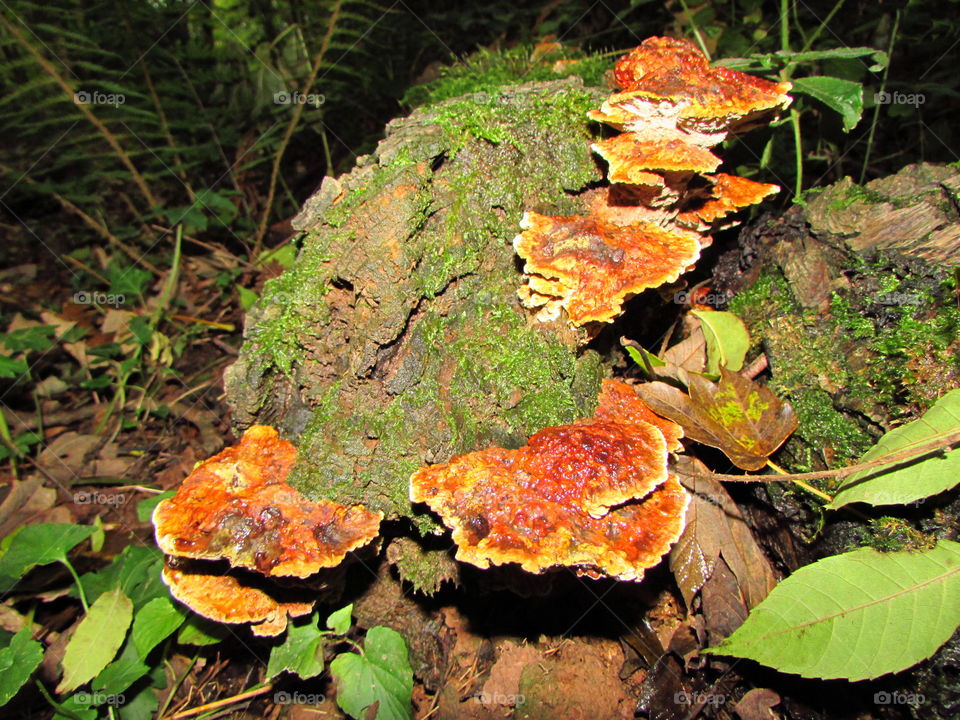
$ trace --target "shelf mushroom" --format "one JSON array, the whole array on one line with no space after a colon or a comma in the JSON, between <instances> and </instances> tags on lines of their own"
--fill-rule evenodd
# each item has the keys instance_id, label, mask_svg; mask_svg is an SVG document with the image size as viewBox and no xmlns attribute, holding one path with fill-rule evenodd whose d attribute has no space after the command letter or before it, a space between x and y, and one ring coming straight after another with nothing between
<instances>
[{"instance_id":1,"label":"shelf mushroom","mask_svg":"<svg viewBox=\"0 0 960 720\"><path fill-rule=\"evenodd\" d=\"M251 570L266 576L305 578L323 569L338 566L349 553L377 538L382 514L357 505L343 506L328 500L310 501L285 481L296 459L296 450L290 442L280 439L275 428L254 425L245 432L240 442L198 465L183 483L174 496L159 503L153 515L157 544L170 557L209 561L226 560L231 566ZM253 615L266 622L265 628L280 632L285 624L276 619L281 610L302 615L300 603L271 603L266 590L242 586L238 578L203 574L201 563L169 563L163 575L173 595L202 615L226 622L248 622ZM245 612L236 604L242 600L250 606Z\"/></svg>"},{"instance_id":2,"label":"shelf mushroom","mask_svg":"<svg viewBox=\"0 0 960 720\"><path fill-rule=\"evenodd\" d=\"M790 82L775 83L722 67L713 68L700 50L686 40L651 37L618 61L614 74L620 89L587 116L625 132L593 144L592 149L608 163L609 186L604 194L592 189L583 194L587 215L571 217L550 217L527 211L521 221L521 233L512 241L517 254L525 261L523 283L518 292L522 305L535 311L540 322L556 321L565 310L568 322L575 327L614 321L621 313L623 302L640 291L674 281L696 263L701 249L709 245L717 221L778 191L779 187L715 172L722 161L709 149L733 134L748 130L790 103ZM691 182L698 175L705 180L692 189Z\"/></svg>"},{"instance_id":3,"label":"shelf mushroom","mask_svg":"<svg viewBox=\"0 0 960 720\"><path fill-rule=\"evenodd\" d=\"M532 436L526 446L513 450L493 448L456 456L450 462L422 468L411 477L411 500L428 504L452 530L458 559L485 569L492 564L517 563L525 570L536 573L555 566L573 566L584 574L640 581L646 569L656 565L682 533L689 496L667 468L668 452L680 448L681 427L654 415L626 383L607 380L603 384L595 416L566 426L546 428Z\"/></svg>"}]
</instances>

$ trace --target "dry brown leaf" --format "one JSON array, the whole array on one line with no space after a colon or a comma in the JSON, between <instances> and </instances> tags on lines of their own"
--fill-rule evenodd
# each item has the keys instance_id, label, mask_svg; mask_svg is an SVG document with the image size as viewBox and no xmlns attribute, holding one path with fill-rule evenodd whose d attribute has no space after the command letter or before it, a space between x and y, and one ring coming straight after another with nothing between
<instances>
[{"instance_id":1,"label":"dry brown leaf","mask_svg":"<svg viewBox=\"0 0 960 720\"><path fill-rule=\"evenodd\" d=\"M681 425L687 436L699 442L722 450L732 462L743 470L756 471L766 464L768 456L776 450L797 427L797 419L789 404L781 402L770 389L722 367L720 383L715 384L699 375L691 374L689 378L689 395L674 387L660 382L648 383L636 386L637 392L654 411Z\"/></svg>"},{"instance_id":2,"label":"dry brown leaf","mask_svg":"<svg viewBox=\"0 0 960 720\"><path fill-rule=\"evenodd\" d=\"M43 487L39 477L31 477L22 481L13 481L0 507L0 538L4 537L15 529L25 524L29 524L35 516L53 507L56 497L56 492L52 489Z\"/></svg>"},{"instance_id":3,"label":"dry brown leaf","mask_svg":"<svg viewBox=\"0 0 960 720\"><path fill-rule=\"evenodd\" d=\"M711 575L718 559L722 556L735 576L748 608L754 608L778 583L771 564L759 546L736 504L719 482L706 476L708 469L696 459L681 458L677 468L684 475L683 483L693 497L684 532L671 552L670 564L689 610L695 595Z\"/></svg>"},{"instance_id":4,"label":"dry brown leaf","mask_svg":"<svg viewBox=\"0 0 960 720\"><path fill-rule=\"evenodd\" d=\"M83 478L107 477L116 478L123 477L133 462L133 458L118 457L118 447L115 442L104 445L94 457L88 457L103 439L93 435L83 435L69 430L55 439L41 452L36 463L50 479L68 487Z\"/></svg>"},{"instance_id":5,"label":"dry brown leaf","mask_svg":"<svg viewBox=\"0 0 960 720\"><path fill-rule=\"evenodd\" d=\"M721 557L701 590L702 609L709 643L712 646L729 636L746 621L748 611L737 580L732 571Z\"/></svg>"}]
</instances>

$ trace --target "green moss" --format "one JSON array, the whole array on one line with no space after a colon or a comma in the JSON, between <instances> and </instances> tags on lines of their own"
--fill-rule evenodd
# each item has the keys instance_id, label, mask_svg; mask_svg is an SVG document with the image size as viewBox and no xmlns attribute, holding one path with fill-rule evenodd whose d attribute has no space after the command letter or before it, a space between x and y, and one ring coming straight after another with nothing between
<instances>
[{"instance_id":1,"label":"green moss","mask_svg":"<svg viewBox=\"0 0 960 720\"><path fill-rule=\"evenodd\" d=\"M829 211L839 211L844 210L856 203L860 202L870 205L879 204L887 201L886 197L863 186L858 185L848 181L846 185L842 186L842 192L840 187L836 185L834 187L833 197L828 206Z\"/></svg>"},{"instance_id":2,"label":"green moss","mask_svg":"<svg viewBox=\"0 0 960 720\"><path fill-rule=\"evenodd\" d=\"M527 45L523 45L499 51L480 50L461 63L441 69L440 76L431 82L410 88L401 101L411 108L438 103L453 98L481 91L494 93L504 87L527 82L559 79L573 75L580 76L587 85L602 85L605 71L611 66L608 58L584 56L581 52L570 49L566 49L551 55L549 59L532 59L534 47ZM574 60L564 64L558 73L554 68L557 60Z\"/></svg>"},{"instance_id":3,"label":"green moss","mask_svg":"<svg viewBox=\"0 0 960 720\"><path fill-rule=\"evenodd\" d=\"M836 409L833 399L827 392L817 388L795 389L789 393L791 404L797 416L801 434L804 440L802 447L787 447L793 455L793 469L800 472L813 471L822 460L820 456L822 448L830 448L835 465L842 465L859 458L876 441L858 423Z\"/></svg>"},{"instance_id":4,"label":"green moss","mask_svg":"<svg viewBox=\"0 0 960 720\"><path fill-rule=\"evenodd\" d=\"M906 550L917 551L931 549L936 543L936 539L926 535L908 522L900 518L886 516L871 520L868 526L861 529L862 544L872 547L883 552Z\"/></svg>"},{"instance_id":5,"label":"green moss","mask_svg":"<svg viewBox=\"0 0 960 720\"><path fill-rule=\"evenodd\" d=\"M538 151L533 145L552 142L551 131L585 125L584 119L588 110L597 107L602 96L595 90L571 87L561 94L547 93L533 97L531 101L521 104L509 102L510 88L475 93L439 104L434 108L435 120L448 137L448 143L454 156L474 137L494 144L509 143L528 155ZM516 130L511 132L508 127Z\"/></svg>"}]
</instances>

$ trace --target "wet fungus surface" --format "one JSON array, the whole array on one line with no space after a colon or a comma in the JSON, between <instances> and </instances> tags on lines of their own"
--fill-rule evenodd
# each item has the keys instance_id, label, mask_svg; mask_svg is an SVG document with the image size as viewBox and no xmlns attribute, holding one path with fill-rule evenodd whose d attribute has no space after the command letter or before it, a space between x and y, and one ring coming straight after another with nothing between
<instances>
[{"instance_id":1,"label":"wet fungus surface","mask_svg":"<svg viewBox=\"0 0 960 720\"><path fill-rule=\"evenodd\" d=\"M492 448L456 456L449 462L420 469L411 478L411 500L428 504L452 528L458 559L485 569L492 564L517 563L526 571L537 572L559 565L571 566L588 575L640 580L647 568L655 566L682 532L689 496L667 469L668 452L678 448L682 430L671 422L654 416L626 383L605 380L595 416L561 427L547 428L533 435L525 446L515 450Z\"/></svg>"},{"instance_id":2,"label":"wet fungus surface","mask_svg":"<svg viewBox=\"0 0 960 720\"><path fill-rule=\"evenodd\" d=\"M152 515L159 547L170 558L163 576L173 595L202 615L225 622L259 622L261 631L284 629L286 616L307 613L302 603L282 603L272 598L268 588L260 589L244 585L238 575L206 574L203 567L214 563L183 563L181 559L212 561L226 559L232 567L249 569L264 576L306 578L325 568L337 567L349 553L377 538L382 515L357 505L345 506L326 500L312 502L285 481L296 458L296 450L290 442L280 439L275 428L257 425L247 430L237 445L228 448L197 466L172 497L160 502Z\"/></svg>"}]
</instances>

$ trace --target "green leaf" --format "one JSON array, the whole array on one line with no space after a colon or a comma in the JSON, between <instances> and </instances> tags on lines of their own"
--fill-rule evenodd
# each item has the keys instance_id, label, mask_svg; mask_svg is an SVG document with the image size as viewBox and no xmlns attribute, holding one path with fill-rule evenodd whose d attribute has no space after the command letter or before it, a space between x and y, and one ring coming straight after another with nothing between
<instances>
[{"instance_id":1,"label":"green leaf","mask_svg":"<svg viewBox=\"0 0 960 720\"><path fill-rule=\"evenodd\" d=\"M15 379L27 373L29 368L25 361L16 360L0 353L0 378Z\"/></svg>"},{"instance_id":2,"label":"green leaf","mask_svg":"<svg viewBox=\"0 0 960 720\"><path fill-rule=\"evenodd\" d=\"M189 616L179 631L177 639L177 643L199 646L205 646L219 643L226 637L229 631L226 625L214 622L194 614Z\"/></svg>"},{"instance_id":3,"label":"green leaf","mask_svg":"<svg viewBox=\"0 0 960 720\"><path fill-rule=\"evenodd\" d=\"M326 621L326 627L341 635L345 635L349 630L351 623L353 608L352 603L336 611L329 616Z\"/></svg>"},{"instance_id":4,"label":"green leaf","mask_svg":"<svg viewBox=\"0 0 960 720\"><path fill-rule=\"evenodd\" d=\"M145 286L154 276L148 271L137 267L124 267L111 263L107 270L107 277L110 282L109 293L115 295L132 296L141 296Z\"/></svg>"},{"instance_id":5,"label":"green leaf","mask_svg":"<svg viewBox=\"0 0 960 720\"><path fill-rule=\"evenodd\" d=\"M0 652L0 706L6 705L29 679L43 658L43 647L41 643L33 639L29 624L12 637L10 644Z\"/></svg>"},{"instance_id":6,"label":"green leaf","mask_svg":"<svg viewBox=\"0 0 960 720\"><path fill-rule=\"evenodd\" d=\"M54 344L53 337L56 332L56 327L47 325L38 325L17 329L5 334L0 334L0 342L10 353L17 353L30 350L41 351L51 348Z\"/></svg>"},{"instance_id":7,"label":"green leaf","mask_svg":"<svg viewBox=\"0 0 960 720\"><path fill-rule=\"evenodd\" d=\"M259 296L256 292L238 285L237 290L242 309L249 310L258 300Z\"/></svg>"},{"instance_id":8,"label":"green leaf","mask_svg":"<svg viewBox=\"0 0 960 720\"><path fill-rule=\"evenodd\" d=\"M323 672L324 666L324 633L319 628L319 613L314 613L304 622L293 623L288 626L287 635L283 643L273 648L270 655L267 671L268 677L274 677L285 671L291 672L304 679L311 678Z\"/></svg>"},{"instance_id":9,"label":"green leaf","mask_svg":"<svg viewBox=\"0 0 960 720\"><path fill-rule=\"evenodd\" d=\"M157 597L146 603L137 613L134 619L131 635L133 643L141 659L145 659L151 650L180 627L186 618L186 612L182 605L176 604L168 597Z\"/></svg>"},{"instance_id":10,"label":"green leaf","mask_svg":"<svg viewBox=\"0 0 960 720\"><path fill-rule=\"evenodd\" d=\"M133 603L117 588L102 594L90 608L67 645L62 663L64 674L57 688L58 693L70 692L96 676L112 660L123 643L132 618Z\"/></svg>"},{"instance_id":11,"label":"green leaf","mask_svg":"<svg viewBox=\"0 0 960 720\"><path fill-rule=\"evenodd\" d=\"M4 539L5 552L0 559L0 592L8 592L19 579L35 566L58 562L67 563L67 552L94 533L95 527L70 524L44 523L26 526Z\"/></svg>"},{"instance_id":12,"label":"green leaf","mask_svg":"<svg viewBox=\"0 0 960 720\"><path fill-rule=\"evenodd\" d=\"M98 704L105 702L109 704L136 682L150 671L150 667L142 662L137 651L128 637L118 658L106 666L92 681L91 688L96 694L105 696Z\"/></svg>"},{"instance_id":13,"label":"green leaf","mask_svg":"<svg viewBox=\"0 0 960 720\"><path fill-rule=\"evenodd\" d=\"M367 709L379 701L376 720L410 720L413 676L409 663L406 645L401 635L388 627L376 626L369 631L365 641L364 654L342 653L331 662L330 670L337 681L337 705L354 718L365 718Z\"/></svg>"},{"instance_id":14,"label":"green leaf","mask_svg":"<svg viewBox=\"0 0 960 720\"><path fill-rule=\"evenodd\" d=\"M842 118L844 131L848 132L858 124L862 115L863 107L863 99L862 84L838 78L819 76L813 76L793 80L794 91L805 94L821 102L840 114Z\"/></svg>"},{"instance_id":15,"label":"green leaf","mask_svg":"<svg viewBox=\"0 0 960 720\"><path fill-rule=\"evenodd\" d=\"M827 508L834 509L855 502L861 502L873 505L904 504L940 493L960 483L960 449L955 449L944 453L856 472L847 479ZM960 431L960 389L955 389L944 395L920 418L886 433L859 461L864 462L879 459L907 448L933 441L937 436Z\"/></svg>"},{"instance_id":16,"label":"green leaf","mask_svg":"<svg viewBox=\"0 0 960 720\"><path fill-rule=\"evenodd\" d=\"M720 645L705 652L748 658L782 671L815 678L861 680L903 670L930 656L954 633L960 623L960 543L943 541L930 551L881 553L869 547L827 558L801 568L777 586L750 614L745 623Z\"/></svg>"},{"instance_id":17,"label":"green leaf","mask_svg":"<svg viewBox=\"0 0 960 720\"><path fill-rule=\"evenodd\" d=\"M703 332L706 341L708 361L706 371L712 375L717 375L721 366L736 372L741 369L750 343L748 331L739 317L731 312L703 310L692 310L692 314L701 320Z\"/></svg>"},{"instance_id":18,"label":"green leaf","mask_svg":"<svg viewBox=\"0 0 960 720\"><path fill-rule=\"evenodd\" d=\"M80 579L89 602L94 602L103 592L119 587L131 600L136 611L156 597L169 597L169 592L161 579L163 556L157 547L128 546L107 566L99 571L83 574ZM70 593L76 597L75 589Z\"/></svg>"},{"instance_id":19,"label":"green leaf","mask_svg":"<svg viewBox=\"0 0 960 720\"><path fill-rule=\"evenodd\" d=\"M136 509L137 517L140 522L150 522L153 512L157 505L163 500L171 497L175 494L176 490L171 490L145 498L137 503Z\"/></svg>"}]
</instances>

